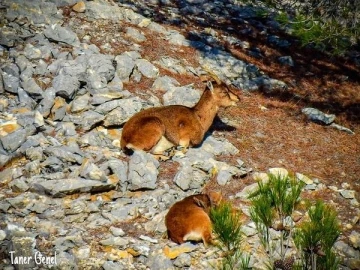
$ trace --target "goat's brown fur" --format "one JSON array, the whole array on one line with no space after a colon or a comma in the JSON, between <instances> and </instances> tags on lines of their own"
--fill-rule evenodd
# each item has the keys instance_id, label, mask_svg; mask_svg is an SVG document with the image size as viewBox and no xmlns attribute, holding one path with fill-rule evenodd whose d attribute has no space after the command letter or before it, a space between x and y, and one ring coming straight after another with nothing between
<instances>
[{"instance_id":1,"label":"goat's brown fur","mask_svg":"<svg viewBox=\"0 0 360 270\"><path fill-rule=\"evenodd\" d=\"M170 209L165 218L165 223L167 228L168 236L171 240L179 244L189 240L194 241L203 241L204 245L212 243L212 225L209 215L210 208L217 205L221 201L221 197L220 193L215 192L211 192L208 194L198 194L187 197L173 205Z\"/></svg>"},{"instance_id":2,"label":"goat's brown fur","mask_svg":"<svg viewBox=\"0 0 360 270\"><path fill-rule=\"evenodd\" d=\"M152 152L150 153L161 155L166 150L174 146L180 146L186 148L190 146L195 146L200 144L211 125L218 111L219 107L225 107L235 105L235 101L238 101L237 96L230 92L225 84L213 86L209 83L197 104L192 108L180 105L171 105L167 106L150 108L139 112L129 119L123 128L121 140L121 147L124 152L129 149L134 150L142 150Z\"/></svg>"}]
</instances>

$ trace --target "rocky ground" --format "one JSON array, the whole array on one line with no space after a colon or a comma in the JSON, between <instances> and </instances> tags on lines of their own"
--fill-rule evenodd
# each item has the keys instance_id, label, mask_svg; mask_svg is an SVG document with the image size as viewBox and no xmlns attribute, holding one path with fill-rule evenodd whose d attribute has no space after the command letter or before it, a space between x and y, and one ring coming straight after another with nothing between
<instances>
[{"instance_id":1,"label":"rocky ground","mask_svg":"<svg viewBox=\"0 0 360 270\"><path fill-rule=\"evenodd\" d=\"M280 27L270 19L265 23L256 19L256 9L229 1L156 1L114 1L38 0L31 1L2 0L1 4L0 59L0 218L0 265L2 269L149 269L208 269L222 256L217 248L188 243L179 246L166 239L164 217L171 205L186 196L206 190L220 190L227 199L244 212L245 250L251 253L252 269L262 269L267 258L258 252L260 244L253 224L248 217L247 192L257 186L253 178L272 167L286 167L307 184L302 197L312 199L321 198L338 209L343 232L334 247L342 260L341 269L360 269L359 206L358 200L360 162L358 112L359 98L357 57L343 64L348 72L346 76L327 62L321 63L331 71L322 71L329 83L315 81L314 75L319 67L305 71L312 73L307 81L291 75L293 65L302 71L307 63L290 49L292 41L271 32ZM122 126L134 113L148 107L172 104L195 105L205 85L199 77L210 70L231 86L241 98L239 106L223 110L202 145L165 162L159 162L149 154L137 152L128 158L119 148ZM306 93L321 84L334 90L330 99L327 92ZM16 260L21 256L31 256L30 262L23 264ZM216 23L223 24L223 28L213 28ZM277 64L266 62L275 57ZM337 114L325 114L318 109ZM241 30L233 29L242 24Z\"/></svg>"}]
</instances>

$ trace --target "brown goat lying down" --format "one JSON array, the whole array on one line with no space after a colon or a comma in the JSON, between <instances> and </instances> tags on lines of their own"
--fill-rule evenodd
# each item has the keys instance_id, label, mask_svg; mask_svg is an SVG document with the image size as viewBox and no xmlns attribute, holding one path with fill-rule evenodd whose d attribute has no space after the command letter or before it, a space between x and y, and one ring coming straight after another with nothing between
<instances>
[{"instance_id":1,"label":"brown goat lying down","mask_svg":"<svg viewBox=\"0 0 360 270\"><path fill-rule=\"evenodd\" d=\"M173 241L180 244L186 241L203 241L205 246L210 243L212 243L212 226L209 214L210 208L218 204L222 198L219 192L211 192L208 194L198 194L187 197L180 201L175 203L170 209L165 218L165 222L167 229L168 237Z\"/></svg>"},{"instance_id":2,"label":"brown goat lying down","mask_svg":"<svg viewBox=\"0 0 360 270\"><path fill-rule=\"evenodd\" d=\"M202 141L206 132L208 131L220 107L226 107L234 105L238 99L236 95L230 92L225 84L215 84L214 87L210 81L197 104L192 108L180 105L171 105L167 106L150 108L139 112L132 116L123 127L121 142L121 147L124 152L131 150L142 150L147 151L155 155L161 155L167 150L175 146L179 146L185 149L189 147L199 145Z\"/></svg>"}]
</instances>

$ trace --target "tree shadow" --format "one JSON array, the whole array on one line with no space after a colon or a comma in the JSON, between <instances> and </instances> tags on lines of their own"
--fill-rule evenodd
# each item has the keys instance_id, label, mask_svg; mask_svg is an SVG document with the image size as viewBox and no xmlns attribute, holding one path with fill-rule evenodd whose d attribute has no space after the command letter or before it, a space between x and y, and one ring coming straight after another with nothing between
<instances>
[{"instance_id":1,"label":"tree shadow","mask_svg":"<svg viewBox=\"0 0 360 270\"><path fill-rule=\"evenodd\" d=\"M263 95L284 101L295 102L303 106L313 106L327 112L344 114L349 122L360 123L360 66L356 65L355 60L360 61L359 49L353 52L358 54L357 58L331 56L309 47L302 47L298 41L284 32L277 23L270 18L260 16L252 7L244 5L240 6L229 0L223 2L225 7L220 7L212 1L205 1L197 3L183 0L171 1L167 5L160 1L126 1L120 1L145 17L150 17L153 21L182 29L182 33L190 41L190 45L200 50L200 43L212 46L213 48L228 52L234 57L245 62L253 64L270 77L283 81L289 86L284 92L276 90L269 92L262 88L258 89ZM295 66L284 65L279 62L280 56L291 56ZM215 29L217 33L212 33L210 29Z\"/></svg>"}]
</instances>

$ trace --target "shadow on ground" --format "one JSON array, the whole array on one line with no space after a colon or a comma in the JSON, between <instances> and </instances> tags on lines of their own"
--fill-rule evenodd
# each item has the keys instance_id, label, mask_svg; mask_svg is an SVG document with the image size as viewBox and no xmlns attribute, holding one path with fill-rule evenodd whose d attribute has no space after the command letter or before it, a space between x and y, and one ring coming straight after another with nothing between
<instances>
[{"instance_id":1,"label":"shadow on ground","mask_svg":"<svg viewBox=\"0 0 360 270\"><path fill-rule=\"evenodd\" d=\"M351 126L360 123L360 67L355 64L356 57L332 57L308 47L303 47L292 37L284 33L276 22L270 18L259 17L253 8L249 6L239 6L230 1L221 1L227 5L225 9L212 2L206 2L198 4L191 4L190 1L178 0L165 5L160 3L150 4L158 1L121 1L121 5L126 5L135 11L159 23L175 27L191 41L200 41L230 52L233 56L243 61L254 64L271 77L285 82L289 87L284 91L277 91L267 92L263 89L259 89L265 96L285 101L294 102L303 106L311 106L327 112L343 116L342 121L349 121ZM282 56L291 56L295 66L282 65L278 59ZM248 46L230 42L228 36L242 43L246 42ZM216 30L216 35L211 35L210 29Z\"/></svg>"}]
</instances>

